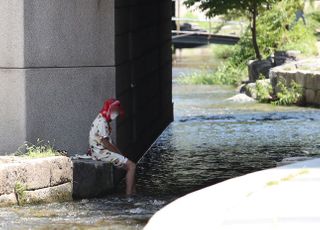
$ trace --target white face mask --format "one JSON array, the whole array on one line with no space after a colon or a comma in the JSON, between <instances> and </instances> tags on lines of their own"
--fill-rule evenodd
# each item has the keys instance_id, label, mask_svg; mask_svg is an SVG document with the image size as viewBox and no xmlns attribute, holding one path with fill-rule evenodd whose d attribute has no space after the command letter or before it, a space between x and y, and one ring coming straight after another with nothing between
<instances>
[{"instance_id":1,"label":"white face mask","mask_svg":"<svg viewBox=\"0 0 320 230\"><path fill-rule=\"evenodd\" d=\"M119 114L119 112L112 112L110 115L110 119L113 120L117 118Z\"/></svg>"}]
</instances>

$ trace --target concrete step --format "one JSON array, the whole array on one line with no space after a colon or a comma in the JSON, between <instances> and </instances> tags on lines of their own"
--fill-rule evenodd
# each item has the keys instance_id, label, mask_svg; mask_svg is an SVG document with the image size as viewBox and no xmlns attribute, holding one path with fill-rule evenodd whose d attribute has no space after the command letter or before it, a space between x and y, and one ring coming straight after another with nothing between
<instances>
[{"instance_id":1,"label":"concrete step","mask_svg":"<svg viewBox=\"0 0 320 230\"><path fill-rule=\"evenodd\" d=\"M75 199L88 198L100 197L113 192L115 188L114 175L114 168L112 164L100 161L97 161L89 159L74 159L73 162L73 196Z\"/></svg>"}]
</instances>

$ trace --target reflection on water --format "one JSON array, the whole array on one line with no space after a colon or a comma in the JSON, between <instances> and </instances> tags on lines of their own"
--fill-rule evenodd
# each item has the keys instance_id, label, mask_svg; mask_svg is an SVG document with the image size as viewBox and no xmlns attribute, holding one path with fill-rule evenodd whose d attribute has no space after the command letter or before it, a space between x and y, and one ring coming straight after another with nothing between
<instances>
[{"instance_id":1,"label":"reflection on water","mask_svg":"<svg viewBox=\"0 0 320 230\"><path fill-rule=\"evenodd\" d=\"M125 230L142 229L151 215L169 202L182 195L227 179L274 166L285 157L296 156L316 156L320 154L320 115L317 109L290 107L275 107L270 105L253 103L239 104L224 100L236 94L235 89L226 87L204 86L184 86L174 85L173 90L175 109L175 120L159 138L155 144L138 164L137 183L138 196L130 199L116 195L100 199L84 200L59 204L54 204L20 207L0 208L0 229L110 229Z\"/></svg>"},{"instance_id":2,"label":"reflection on water","mask_svg":"<svg viewBox=\"0 0 320 230\"><path fill-rule=\"evenodd\" d=\"M140 186L151 193L170 194L178 196L227 179L266 168L275 167L276 163L287 157L298 156L315 156L320 154L320 115L317 109L290 107L276 107L268 105L254 103L244 104L238 104L224 101L230 96L234 95L234 90L226 88L206 86L184 86L174 85L174 98L176 113L176 119L163 134L141 161L139 170L141 175Z\"/></svg>"}]
</instances>

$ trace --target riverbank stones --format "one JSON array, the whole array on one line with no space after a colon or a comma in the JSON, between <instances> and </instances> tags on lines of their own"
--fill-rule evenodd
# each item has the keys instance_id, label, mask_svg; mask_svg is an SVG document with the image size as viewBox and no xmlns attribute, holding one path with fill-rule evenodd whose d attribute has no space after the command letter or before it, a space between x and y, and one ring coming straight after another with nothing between
<instances>
[{"instance_id":1,"label":"riverbank stones","mask_svg":"<svg viewBox=\"0 0 320 230\"><path fill-rule=\"evenodd\" d=\"M114 179L115 175L114 168L112 164L100 161L96 161L89 159L78 159L71 161L71 159L65 156L61 156L33 159L21 157L5 156L0 157L0 206L8 206L16 204L24 204L45 203L69 201L75 198L92 198L104 196L113 192L115 187Z\"/></svg>"},{"instance_id":2,"label":"riverbank stones","mask_svg":"<svg viewBox=\"0 0 320 230\"><path fill-rule=\"evenodd\" d=\"M69 200L72 196L73 164L68 157L62 156L32 159L21 157L4 157L0 157L0 197L1 205L15 204L22 200L26 203L43 203L55 201L64 201ZM36 199L27 198L28 193L32 197L39 197ZM40 191L44 191L46 195L40 196ZM61 191L61 187L65 188ZM19 186L19 192L17 190Z\"/></svg>"}]
</instances>

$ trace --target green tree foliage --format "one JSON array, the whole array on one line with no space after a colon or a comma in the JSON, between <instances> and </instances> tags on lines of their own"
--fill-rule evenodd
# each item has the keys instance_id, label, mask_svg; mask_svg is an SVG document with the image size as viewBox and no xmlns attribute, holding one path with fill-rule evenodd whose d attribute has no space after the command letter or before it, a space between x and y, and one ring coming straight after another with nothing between
<instances>
[{"instance_id":1,"label":"green tree foliage","mask_svg":"<svg viewBox=\"0 0 320 230\"><path fill-rule=\"evenodd\" d=\"M282 0L275 4L273 4L272 8L268 11L263 12L259 17L258 20L257 32L258 36L257 38L262 56L266 57L273 53L277 50L286 50L293 49L298 50L307 55L315 55L317 51L316 46L316 38L314 35L313 29L315 29L310 26L311 18L308 22L307 27L301 21L295 24L293 27L289 28L295 20L296 15L295 12L301 7L301 3L296 0Z\"/></svg>"},{"instance_id":2,"label":"green tree foliage","mask_svg":"<svg viewBox=\"0 0 320 230\"><path fill-rule=\"evenodd\" d=\"M262 58L266 58L276 51L295 50L301 51L304 56L317 55L315 29L320 28L320 12L314 12L306 16L307 26L300 20L292 27L289 30L289 27L296 18L296 12L300 6L298 0L282 0L272 4L261 6L260 13L257 19L257 42L259 45L260 54ZM247 80L247 62L257 56L253 47L252 38L252 31L249 27L241 37L237 45L228 48L227 51L220 50L220 55L226 60L223 64L219 66L216 72L205 75L206 84L215 84L219 81L219 84L231 84L236 85L243 80ZM212 9L212 15L225 12L229 14L228 18L232 19L232 15L239 16L239 10L231 8L236 6L237 1L225 1L229 8L226 6L225 10ZM198 0L186 0L191 4L202 3ZM197 79L194 76L192 83ZM213 1L218 3L223 1ZM269 8L269 10L264 10L264 8ZM201 83L205 81L202 78ZM206 8L199 8L203 10ZM203 78L203 74L200 76Z\"/></svg>"},{"instance_id":3,"label":"green tree foliage","mask_svg":"<svg viewBox=\"0 0 320 230\"><path fill-rule=\"evenodd\" d=\"M216 15L228 14L233 11L237 11L242 13L243 15L247 16L250 21L251 26L250 26L252 38L252 43L255 53L256 59L261 59L261 55L257 41L257 18L260 11L264 11L270 9L272 5L278 1L274 0L226 0L186 0L185 3L188 7L195 5L197 5L201 10L205 12L208 17L212 17Z\"/></svg>"}]
</instances>

